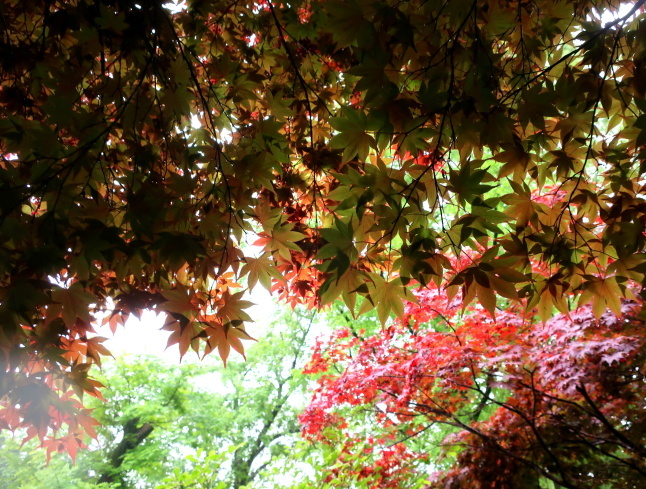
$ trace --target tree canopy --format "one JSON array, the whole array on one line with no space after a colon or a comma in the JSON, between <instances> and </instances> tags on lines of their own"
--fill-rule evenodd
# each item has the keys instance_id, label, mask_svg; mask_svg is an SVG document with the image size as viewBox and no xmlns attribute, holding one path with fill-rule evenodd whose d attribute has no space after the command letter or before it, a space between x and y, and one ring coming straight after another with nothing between
<instances>
[{"instance_id":1,"label":"tree canopy","mask_svg":"<svg viewBox=\"0 0 646 489\"><path fill-rule=\"evenodd\" d=\"M596 320L607 310L622 314L622 298L635 299L645 275L644 146L646 142L646 27L641 0L619 13L620 1L393 0L193 1L173 12L159 0L9 0L0 4L0 361L0 428L28 427L29 434L65 450L82 443L81 434L93 421L78 400L83 393L101 396L89 370L107 353L93 329L99 319L116 329L127 316L148 308L167 313L166 326L183 356L191 347L202 355L217 350L225 362L231 348L242 353L249 318L244 292L261 284L287 303L321 307L341 298L355 315L375 309L381 322L404 313L404 300L415 301L414 288L440 287L467 306L477 301L492 318L510 303L544 320L587 304Z\"/></svg>"},{"instance_id":2,"label":"tree canopy","mask_svg":"<svg viewBox=\"0 0 646 489\"><path fill-rule=\"evenodd\" d=\"M597 319L589 304L566 316L560 313L542 324L516 304L499 313L495 322L482 307L470 306L462 314L460 301L450 299L444 291L417 290L419 304L408 303L405 315L384 330L368 322L348 321L329 338L318 342L306 371L319 376L313 399L301 417L306 438L335 448L337 456L322 478L331 487L430 488L567 488L638 489L646 478L646 395L645 370L646 335L640 301L622 301L620 317L608 311Z\"/></svg>"}]
</instances>

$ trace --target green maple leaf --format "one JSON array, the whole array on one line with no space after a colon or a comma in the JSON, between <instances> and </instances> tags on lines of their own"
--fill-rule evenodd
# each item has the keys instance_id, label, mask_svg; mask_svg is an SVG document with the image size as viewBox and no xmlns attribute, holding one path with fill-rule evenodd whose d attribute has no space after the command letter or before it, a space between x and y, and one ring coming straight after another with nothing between
<instances>
[{"instance_id":1,"label":"green maple leaf","mask_svg":"<svg viewBox=\"0 0 646 489\"><path fill-rule=\"evenodd\" d=\"M282 258L291 262L291 257L290 250L297 251L301 250L299 246L294 243L305 238L303 233L292 231L294 224L284 224L279 221L275 225L271 231L263 234L266 235L257 240L254 244L259 246L264 245L266 249L272 253L276 253Z\"/></svg>"},{"instance_id":2,"label":"green maple leaf","mask_svg":"<svg viewBox=\"0 0 646 489\"><path fill-rule=\"evenodd\" d=\"M450 170L449 175L449 189L456 193L460 202L470 202L476 197L482 196L486 192L495 187L495 185L489 185L482 183L485 178L494 179L487 170L480 168L473 170L471 163L467 162L462 164L458 170Z\"/></svg>"},{"instance_id":3,"label":"green maple leaf","mask_svg":"<svg viewBox=\"0 0 646 489\"><path fill-rule=\"evenodd\" d=\"M417 302L417 300L399 278L388 281L377 275L372 275L373 285L370 289L367 299L363 302L358 315L360 315L376 307L378 317L383 326L386 322L391 312L397 317L403 316L404 311L404 301Z\"/></svg>"},{"instance_id":4,"label":"green maple leaf","mask_svg":"<svg viewBox=\"0 0 646 489\"><path fill-rule=\"evenodd\" d=\"M272 279L281 282L285 282L284 278L277 269L275 264L266 253L257 258L249 257L244 258L245 263L240 272L241 276L248 275L248 283L249 289L253 289L258 281L269 291L271 288Z\"/></svg>"},{"instance_id":5,"label":"green maple leaf","mask_svg":"<svg viewBox=\"0 0 646 489\"><path fill-rule=\"evenodd\" d=\"M376 148L376 141L373 136L367 133L370 126L365 112L349 109L344 109L343 113L345 117L336 117L330 119L330 123L339 133L330 140L330 144L332 148L343 149L343 161L350 161L357 155L360 161L364 161L368 155L371 148Z\"/></svg>"}]
</instances>

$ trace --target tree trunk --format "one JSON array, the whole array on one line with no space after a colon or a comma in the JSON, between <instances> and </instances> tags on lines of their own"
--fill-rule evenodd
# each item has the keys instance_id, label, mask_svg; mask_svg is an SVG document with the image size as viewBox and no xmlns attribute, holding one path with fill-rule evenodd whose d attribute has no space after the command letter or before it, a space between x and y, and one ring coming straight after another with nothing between
<instances>
[{"instance_id":1,"label":"tree trunk","mask_svg":"<svg viewBox=\"0 0 646 489\"><path fill-rule=\"evenodd\" d=\"M124 425L123 430L123 437L119 444L113 450L109 458L110 462L110 466L100 477L98 483L106 482L107 483L115 482L115 475L123 462L123 458L128 451L132 450L141 444L151 433L154 429L152 425L148 423L138 426L140 419L137 417L127 421Z\"/></svg>"}]
</instances>

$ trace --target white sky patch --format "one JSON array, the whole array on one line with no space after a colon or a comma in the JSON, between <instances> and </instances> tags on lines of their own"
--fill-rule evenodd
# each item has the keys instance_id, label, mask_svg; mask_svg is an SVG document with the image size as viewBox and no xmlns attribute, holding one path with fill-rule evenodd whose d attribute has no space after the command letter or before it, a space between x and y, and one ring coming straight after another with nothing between
<instances>
[{"instance_id":1,"label":"white sky patch","mask_svg":"<svg viewBox=\"0 0 646 489\"><path fill-rule=\"evenodd\" d=\"M179 352L177 344L166 348L170 332L162 329L165 319L164 313L158 315L153 311L147 310L142 313L140 320L133 315L127 320L125 326L119 326L114 336L107 325L97 326L97 333L107 339L104 345L115 357L125 355L144 355L155 356L171 362L179 362ZM268 291L258 284L252 292L246 295L245 299L255 304L246 311L254 321L246 325L246 330L253 338L259 338L267 331L279 308L276 299L272 297ZM185 356L195 358L195 354L189 350ZM239 357L237 353L232 350L231 357ZM252 346L252 342L245 342L245 345ZM217 356L217 351L211 354Z\"/></svg>"},{"instance_id":2,"label":"white sky patch","mask_svg":"<svg viewBox=\"0 0 646 489\"><path fill-rule=\"evenodd\" d=\"M634 8L635 2L628 2L620 5L619 10L613 11L606 9L601 12L597 11L595 12L596 14L593 18L599 19L603 25L605 25L623 17L629 14L630 10ZM633 20L639 12L638 9L627 21Z\"/></svg>"},{"instance_id":3,"label":"white sky patch","mask_svg":"<svg viewBox=\"0 0 646 489\"><path fill-rule=\"evenodd\" d=\"M184 10L187 10L187 3L186 1L178 0L173 0L175 1L168 2L164 4L163 3L163 7L170 11L170 12L174 14L180 12Z\"/></svg>"},{"instance_id":4,"label":"white sky patch","mask_svg":"<svg viewBox=\"0 0 646 489\"><path fill-rule=\"evenodd\" d=\"M103 344L115 357L129 354L138 355L152 355L175 361L179 360L179 351L171 348L165 350L170 332L161 330L165 318L162 314L156 315L154 311L146 310L141 316L141 320L132 315L126 322L125 327L118 327L113 336L107 325L101 326L98 332L109 339Z\"/></svg>"},{"instance_id":5,"label":"white sky patch","mask_svg":"<svg viewBox=\"0 0 646 489\"><path fill-rule=\"evenodd\" d=\"M220 138L219 136L220 141L221 141L228 144L232 142L233 140L233 134L230 130L226 129L222 129L219 134Z\"/></svg>"}]
</instances>

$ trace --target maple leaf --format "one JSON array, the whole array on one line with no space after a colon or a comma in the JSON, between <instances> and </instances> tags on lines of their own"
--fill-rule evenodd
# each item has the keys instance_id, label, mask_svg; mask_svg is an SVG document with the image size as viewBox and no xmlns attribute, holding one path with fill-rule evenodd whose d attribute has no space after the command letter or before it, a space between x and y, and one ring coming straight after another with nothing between
<instances>
[{"instance_id":1,"label":"maple leaf","mask_svg":"<svg viewBox=\"0 0 646 489\"><path fill-rule=\"evenodd\" d=\"M495 186L482 183L484 179L490 175L486 169L481 168L472 170L471 164L465 164L460 167L459 171L451 170L449 179L450 185L447 187L457 194L460 201L465 201L470 202L475 196L482 195Z\"/></svg>"},{"instance_id":2,"label":"maple leaf","mask_svg":"<svg viewBox=\"0 0 646 489\"><path fill-rule=\"evenodd\" d=\"M353 268L349 268L344 271L339 271L331 275L320 287L319 292L322 304L328 304L334 301L340 294L344 301L351 311L354 311L356 302L356 296L354 292L358 290L365 282L366 278L365 273Z\"/></svg>"},{"instance_id":3,"label":"maple leaf","mask_svg":"<svg viewBox=\"0 0 646 489\"><path fill-rule=\"evenodd\" d=\"M527 186L522 186L512 181L509 182L515 192L504 196L503 200L508 206L504 211L508 216L516 219L516 228L525 228L530 221L536 225L537 221L537 207L535 203L531 198L531 194Z\"/></svg>"},{"instance_id":4,"label":"maple leaf","mask_svg":"<svg viewBox=\"0 0 646 489\"><path fill-rule=\"evenodd\" d=\"M258 281L269 291L271 290L272 282L272 278L279 282L285 283L285 280L275 266L266 253L257 258L247 257L245 259L245 263L240 272L242 276L247 275L249 289L253 289Z\"/></svg>"},{"instance_id":5,"label":"maple leaf","mask_svg":"<svg viewBox=\"0 0 646 489\"><path fill-rule=\"evenodd\" d=\"M361 306L359 311L359 315L363 314L376 307L378 319L384 326L390 314L394 313L396 317L402 316L404 312L404 301L416 302L416 299L407 289L398 277L388 282L379 276L371 275L372 287L369 287L369 292Z\"/></svg>"},{"instance_id":6,"label":"maple leaf","mask_svg":"<svg viewBox=\"0 0 646 489\"><path fill-rule=\"evenodd\" d=\"M86 356L91 359L99 366L101 366L101 356L110 356L110 352L101 344L107 340L107 338L99 337L93 337L87 339L86 346Z\"/></svg>"},{"instance_id":7,"label":"maple leaf","mask_svg":"<svg viewBox=\"0 0 646 489\"><path fill-rule=\"evenodd\" d=\"M173 315L169 315L162 329L172 332L168 338L166 348L176 344L179 346L180 359L184 357L190 347L197 353L199 349L199 337L202 333L203 327L202 323L193 321L188 321L183 315L177 320Z\"/></svg>"},{"instance_id":8,"label":"maple leaf","mask_svg":"<svg viewBox=\"0 0 646 489\"><path fill-rule=\"evenodd\" d=\"M275 253L280 257L289 262L291 258L290 250L295 251L300 251L299 245L294 244L298 241L302 240L305 236L301 233L292 230L294 224L282 224L279 222L268 232L259 233L260 238L253 244L257 246L264 246L267 251L273 254Z\"/></svg>"},{"instance_id":9,"label":"maple leaf","mask_svg":"<svg viewBox=\"0 0 646 489\"><path fill-rule=\"evenodd\" d=\"M369 153L371 147L376 147L376 142L373 136L367 133L370 127L365 113L347 108L344 112L345 117L334 118L330 120L332 127L340 132L331 139L330 144L332 148L343 149L343 160L348 161L357 156L361 161L365 160Z\"/></svg>"},{"instance_id":10,"label":"maple leaf","mask_svg":"<svg viewBox=\"0 0 646 489\"><path fill-rule=\"evenodd\" d=\"M579 305L586 304L589 300L592 304L592 310L595 317L599 319L606 309L610 309L617 317L622 315L620 298L626 297L625 289L622 290L614 277L599 278L599 277L590 276L586 282L582 287L583 291L579 299Z\"/></svg>"},{"instance_id":11,"label":"maple leaf","mask_svg":"<svg viewBox=\"0 0 646 489\"><path fill-rule=\"evenodd\" d=\"M56 288L52 293L52 300L61 305L62 309L61 315L67 328L73 329L78 317L87 323L91 323L93 319L89 311L89 306L94 298L92 294L86 291L80 283L76 282L67 288Z\"/></svg>"},{"instance_id":12,"label":"maple leaf","mask_svg":"<svg viewBox=\"0 0 646 489\"><path fill-rule=\"evenodd\" d=\"M196 298L194 292L187 288L179 285L175 288L176 289L163 291L162 296L167 300L158 306L159 309L172 313L183 315L188 318L194 317L198 310L199 309L196 303Z\"/></svg>"},{"instance_id":13,"label":"maple leaf","mask_svg":"<svg viewBox=\"0 0 646 489\"><path fill-rule=\"evenodd\" d=\"M223 294L221 301L221 304L217 309L216 315L222 319L224 325L231 323L235 326L239 326L243 322L252 320L244 310L245 309L251 307L253 303L242 298L246 292L242 291L231 295L228 291Z\"/></svg>"}]
</instances>

